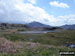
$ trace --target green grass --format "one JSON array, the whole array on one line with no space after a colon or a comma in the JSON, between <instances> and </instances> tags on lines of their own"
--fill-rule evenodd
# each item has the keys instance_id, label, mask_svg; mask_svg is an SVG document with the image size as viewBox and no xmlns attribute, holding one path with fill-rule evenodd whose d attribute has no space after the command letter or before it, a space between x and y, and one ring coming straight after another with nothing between
<instances>
[{"instance_id":1,"label":"green grass","mask_svg":"<svg viewBox=\"0 0 75 56\"><path fill-rule=\"evenodd\" d=\"M59 46L60 45L64 45L68 43L72 43L75 44L75 31L69 30L70 31L65 31L54 33L40 34L13 34L15 33L7 34L2 34L2 36L9 40L14 41L28 41L31 42L29 41L33 42L37 42L43 44L54 45Z\"/></svg>"},{"instance_id":2,"label":"green grass","mask_svg":"<svg viewBox=\"0 0 75 56\"><path fill-rule=\"evenodd\" d=\"M23 50L21 49L20 48L19 52L15 53L14 54L5 52L0 54L0 56L54 56L52 55L58 56L59 54L59 52L60 50L65 51L74 51L75 49L75 48L69 48L65 46L66 44L71 43L75 44L75 30L65 30L61 32L52 33L42 34L24 34L12 33L0 32L0 37L2 38L3 37L13 42L20 42L18 41L25 42L30 42L42 44L38 46L40 47L30 48L31 49L24 48ZM52 47L48 47L51 46L52 45Z\"/></svg>"}]
</instances>

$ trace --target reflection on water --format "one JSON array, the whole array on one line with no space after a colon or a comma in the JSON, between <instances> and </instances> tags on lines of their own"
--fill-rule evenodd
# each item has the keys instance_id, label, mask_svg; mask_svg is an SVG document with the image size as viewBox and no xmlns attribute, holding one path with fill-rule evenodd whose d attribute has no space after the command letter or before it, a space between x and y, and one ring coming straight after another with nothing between
<instances>
[{"instance_id":1,"label":"reflection on water","mask_svg":"<svg viewBox=\"0 0 75 56\"><path fill-rule=\"evenodd\" d=\"M58 32L56 31L28 31L24 32L20 32L18 33L24 34L25 33L29 34L32 33L36 34L43 33L55 32Z\"/></svg>"}]
</instances>

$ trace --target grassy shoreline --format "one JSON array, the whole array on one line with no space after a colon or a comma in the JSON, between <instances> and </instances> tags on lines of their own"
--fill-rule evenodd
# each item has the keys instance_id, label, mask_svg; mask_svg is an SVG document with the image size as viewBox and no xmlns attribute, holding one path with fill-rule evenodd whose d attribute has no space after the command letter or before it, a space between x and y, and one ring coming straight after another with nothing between
<instances>
[{"instance_id":1,"label":"grassy shoreline","mask_svg":"<svg viewBox=\"0 0 75 56\"><path fill-rule=\"evenodd\" d=\"M0 51L1 51L1 50L3 47L1 49L1 47L4 43L4 47L3 51L4 49L5 51L1 53L1 52L0 53L0 56L54 56L52 55L58 56L59 54L59 52L60 50L65 51L74 51L75 49L75 48L72 48L66 47L66 44L73 43L71 44L75 44L75 30L65 30L63 31L54 33L40 34L22 34L14 33L6 32L8 33L4 32L0 32L0 41L2 40L2 42L0 42L0 47ZM6 51L5 48L7 47L8 49ZM11 52L7 52L9 51L9 49L12 51ZM8 46L11 48L9 48L7 46L8 43ZM21 47L16 47L19 46Z\"/></svg>"}]
</instances>

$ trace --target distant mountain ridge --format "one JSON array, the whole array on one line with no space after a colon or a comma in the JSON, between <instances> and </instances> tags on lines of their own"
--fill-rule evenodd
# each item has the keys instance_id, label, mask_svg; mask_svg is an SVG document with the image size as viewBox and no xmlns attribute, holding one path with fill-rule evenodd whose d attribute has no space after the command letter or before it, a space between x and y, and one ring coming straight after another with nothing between
<instances>
[{"instance_id":1,"label":"distant mountain ridge","mask_svg":"<svg viewBox=\"0 0 75 56\"><path fill-rule=\"evenodd\" d=\"M50 29L54 27L55 26L46 25L39 22L33 21L35 22L32 22L28 24L26 24L30 27L40 27L45 28L43 27L48 28ZM66 25L55 27L58 28L59 28L67 30L75 30L75 24L71 25Z\"/></svg>"},{"instance_id":2,"label":"distant mountain ridge","mask_svg":"<svg viewBox=\"0 0 75 56\"><path fill-rule=\"evenodd\" d=\"M75 24L71 25L64 25L60 27L64 29L73 30L74 29L75 31Z\"/></svg>"},{"instance_id":3,"label":"distant mountain ridge","mask_svg":"<svg viewBox=\"0 0 75 56\"><path fill-rule=\"evenodd\" d=\"M38 22L35 21L27 24L14 24L4 23L0 23L0 27L12 28L15 27L13 28L20 27L31 28L35 29L33 28L44 29L48 29L46 30L50 29L48 30L55 29L60 29L71 30L75 30L75 24L71 25L67 25L59 26L52 26L48 25Z\"/></svg>"},{"instance_id":4,"label":"distant mountain ridge","mask_svg":"<svg viewBox=\"0 0 75 56\"><path fill-rule=\"evenodd\" d=\"M33 21L35 22L32 22L28 24L27 25L31 27L51 27L51 26L43 24L39 22Z\"/></svg>"}]
</instances>

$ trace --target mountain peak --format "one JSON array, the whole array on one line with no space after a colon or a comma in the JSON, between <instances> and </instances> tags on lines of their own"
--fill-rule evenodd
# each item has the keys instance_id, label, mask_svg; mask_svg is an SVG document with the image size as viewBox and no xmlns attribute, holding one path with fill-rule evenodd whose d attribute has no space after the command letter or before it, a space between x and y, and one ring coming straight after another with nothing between
<instances>
[{"instance_id":1,"label":"mountain peak","mask_svg":"<svg viewBox=\"0 0 75 56\"><path fill-rule=\"evenodd\" d=\"M32 22L28 24L27 25L31 27L51 27L48 25L46 25L42 23L35 21Z\"/></svg>"}]
</instances>

